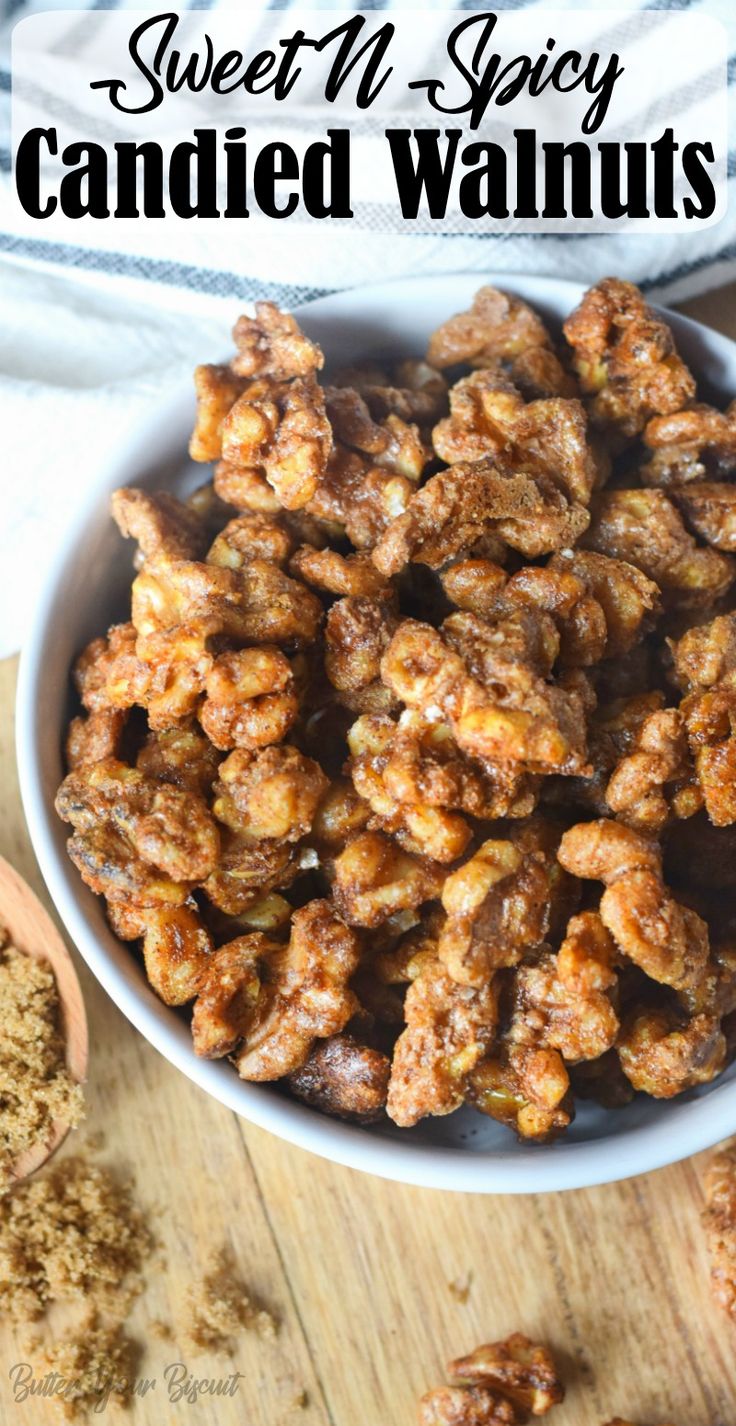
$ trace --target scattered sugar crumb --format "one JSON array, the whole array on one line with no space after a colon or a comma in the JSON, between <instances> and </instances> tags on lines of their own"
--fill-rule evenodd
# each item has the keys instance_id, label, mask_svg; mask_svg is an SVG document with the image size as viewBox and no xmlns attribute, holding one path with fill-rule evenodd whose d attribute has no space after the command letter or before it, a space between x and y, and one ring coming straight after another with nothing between
<instances>
[{"instance_id":1,"label":"scattered sugar crumb","mask_svg":"<svg viewBox=\"0 0 736 1426\"><path fill-rule=\"evenodd\" d=\"M58 1374L59 1382L52 1394L67 1418L72 1419L92 1411L102 1412L110 1399L122 1406L126 1406L132 1395L138 1348L121 1330L119 1325L103 1324L93 1310L87 1314L74 1332L59 1339L45 1350L43 1361L49 1371Z\"/></svg>"},{"instance_id":2,"label":"scattered sugar crumb","mask_svg":"<svg viewBox=\"0 0 736 1426\"><path fill-rule=\"evenodd\" d=\"M159 1340L169 1342L174 1340L174 1333L170 1324L160 1319L153 1319L149 1324L149 1331L152 1336Z\"/></svg>"},{"instance_id":3,"label":"scattered sugar crumb","mask_svg":"<svg viewBox=\"0 0 736 1426\"><path fill-rule=\"evenodd\" d=\"M0 1295L5 1313L16 1321L37 1321L52 1302L79 1298L99 1309L109 1308L120 1321L142 1286L141 1271L151 1249L151 1238L140 1212L134 1204L129 1186L116 1179L109 1171L79 1156L62 1159L40 1176L18 1185L13 1193L0 1197Z\"/></svg>"},{"instance_id":4,"label":"scattered sugar crumb","mask_svg":"<svg viewBox=\"0 0 736 1426\"><path fill-rule=\"evenodd\" d=\"M48 964L22 952L11 944L6 930L0 926L0 1003L2 1010L0 1021L0 1193L6 1192L13 1184L12 1166L20 1154L49 1138L54 1120L61 1120L73 1127L85 1116L82 1088L72 1080L66 1068L64 1039L61 1033L59 999L54 975Z\"/></svg>"},{"instance_id":5,"label":"scattered sugar crumb","mask_svg":"<svg viewBox=\"0 0 736 1426\"><path fill-rule=\"evenodd\" d=\"M221 1249L212 1255L205 1273L189 1290L187 1302L189 1318L187 1334L194 1346L202 1350L230 1352L241 1330L254 1331L264 1339L275 1338L279 1326L271 1313L254 1305L246 1286L239 1277L231 1257L226 1249Z\"/></svg>"},{"instance_id":6,"label":"scattered sugar crumb","mask_svg":"<svg viewBox=\"0 0 736 1426\"><path fill-rule=\"evenodd\" d=\"M458 1278L453 1280L448 1283L448 1289L453 1298L461 1304L466 1304L469 1298L473 1279L473 1273L469 1270L463 1279Z\"/></svg>"}]
</instances>

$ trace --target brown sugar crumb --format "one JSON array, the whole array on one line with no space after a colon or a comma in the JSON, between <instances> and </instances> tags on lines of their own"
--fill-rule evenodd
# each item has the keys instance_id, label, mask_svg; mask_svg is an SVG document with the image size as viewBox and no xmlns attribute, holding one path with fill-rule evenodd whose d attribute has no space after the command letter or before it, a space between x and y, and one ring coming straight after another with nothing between
<instances>
[{"instance_id":1,"label":"brown sugar crumb","mask_svg":"<svg viewBox=\"0 0 736 1426\"><path fill-rule=\"evenodd\" d=\"M469 1270L463 1279L458 1278L453 1280L448 1283L448 1290L455 1301L463 1305L466 1304L469 1298L473 1279L473 1272Z\"/></svg>"},{"instance_id":2,"label":"brown sugar crumb","mask_svg":"<svg viewBox=\"0 0 736 1426\"><path fill-rule=\"evenodd\" d=\"M110 1307L119 1321L142 1286L140 1272L153 1244L140 1212L134 1205L129 1186L116 1180L108 1170L91 1164L79 1156L64 1159L44 1175L19 1185L13 1193L0 1198L0 1296L5 1314L17 1321L38 1319L52 1302L79 1298L100 1309Z\"/></svg>"},{"instance_id":3,"label":"brown sugar crumb","mask_svg":"<svg viewBox=\"0 0 736 1426\"><path fill-rule=\"evenodd\" d=\"M287 1417L293 1414L306 1409L310 1405L309 1395L306 1389L302 1389L297 1392L293 1398L286 1406L285 1414Z\"/></svg>"},{"instance_id":4,"label":"brown sugar crumb","mask_svg":"<svg viewBox=\"0 0 736 1426\"><path fill-rule=\"evenodd\" d=\"M189 1320L187 1335L194 1346L200 1349L226 1352L232 1349L235 1339L243 1329L255 1332L264 1339L274 1339L278 1330L278 1324L272 1314L254 1304L226 1249L222 1249L212 1255L206 1271L190 1290L188 1297Z\"/></svg>"},{"instance_id":5,"label":"brown sugar crumb","mask_svg":"<svg viewBox=\"0 0 736 1426\"><path fill-rule=\"evenodd\" d=\"M169 1342L174 1340L174 1333L170 1324L160 1319L154 1319L149 1324L149 1331L150 1335L160 1341Z\"/></svg>"},{"instance_id":6,"label":"brown sugar crumb","mask_svg":"<svg viewBox=\"0 0 736 1426\"><path fill-rule=\"evenodd\" d=\"M94 1312L90 1312L70 1336L62 1337L45 1351L43 1360L52 1377L49 1394L57 1401L68 1420L90 1412L103 1412L110 1400L124 1407L130 1400L134 1385L134 1372L138 1349L119 1327L103 1324Z\"/></svg>"},{"instance_id":7,"label":"brown sugar crumb","mask_svg":"<svg viewBox=\"0 0 736 1426\"><path fill-rule=\"evenodd\" d=\"M6 931L0 927L0 1004L3 1008L0 1023L0 1193L7 1191L13 1181L12 1166L22 1153L49 1137L54 1120L61 1120L73 1127L85 1116L82 1090L71 1078L65 1067L65 1045L59 1026L59 1001L53 972L46 963L23 953L11 944Z\"/></svg>"}]
</instances>

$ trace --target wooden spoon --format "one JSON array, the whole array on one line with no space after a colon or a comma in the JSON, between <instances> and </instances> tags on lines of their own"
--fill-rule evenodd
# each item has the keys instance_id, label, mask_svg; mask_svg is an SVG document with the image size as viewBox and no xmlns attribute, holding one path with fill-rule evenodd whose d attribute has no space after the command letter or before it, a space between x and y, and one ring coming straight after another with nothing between
<instances>
[{"instance_id":1,"label":"wooden spoon","mask_svg":"<svg viewBox=\"0 0 736 1426\"><path fill-rule=\"evenodd\" d=\"M7 930L11 943L21 951L39 960L46 960L54 972L60 1004L61 1028L66 1047L66 1064L71 1077L79 1084L86 1078L88 1059L88 1030L84 1003L77 975L67 947L43 906L24 879L0 856L0 925ZM55 1120L45 1141L33 1145L19 1156L11 1170L14 1181L19 1181L33 1173L56 1151L68 1133L69 1125L61 1120Z\"/></svg>"}]
</instances>

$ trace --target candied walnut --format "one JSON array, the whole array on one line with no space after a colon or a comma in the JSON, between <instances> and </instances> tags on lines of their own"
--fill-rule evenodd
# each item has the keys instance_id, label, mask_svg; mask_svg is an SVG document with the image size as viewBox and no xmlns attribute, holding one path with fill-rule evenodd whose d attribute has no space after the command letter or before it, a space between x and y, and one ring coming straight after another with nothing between
<instances>
[{"instance_id":1,"label":"candied walnut","mask_svg":"<svg viewBox=\"0 0 736 1426\"><path fill-rule=\"evenodd\" d=\"M520 1420L525 1420L529 1414L539 1417L564 1400L565 1391L552 1355L544 1346L534 1344L523 1333L515 1333L502 1341L481 1346L468 1355L448 1363L447 1372L450 1383L459 1386L479 1386L498 1392L501 1396L510 1400L518 1412Z\"/></svg>"},{"instance_id":2,"label":"candied walnut","mask_svg":"<svg viewBox=\"0 0 736 1426\"><path fill-rule=\"evenodd\" d=\"M324 357L319 346L307 338L292 315L284 312L271 302L263 301L255 303L255 318L244 314L238 319L233 330L233 338L237 351L231 362L232 369L237 375L247 377L271 376L282 379L304 376L321 369L324 364Z\"/></svg>"},{"instance_id":3,"label":"candied walnut","mask_svg":"<svg viewBox=\"0 0 736 1426\"><path fill-rule=\"evenodd\" d=\"M490 559L476 556L457 560L441 571L440 580L444 591L451 603L459 608L483 617L496 617L503 606L504 591L509 581L508 573L497 563Z\"/></svg>"},{"instance_id":4,"label":"candied walnut","mask_svg":"<svg viewBox=\"0 0 736 1426\"><path fill-rule=\"evenodd\" d=\"M518 1416L511 1403L500 1399L494 1392L480 1387L454 1387L447 1386L436 1388L425 1394L418 1404L418 1426L517 1426Z\"/></svg>"},{"instance_id":5,"label":"candied walnut","mask_svg":"<svg viewBox=\"0 0 736 1426\"><path fill-rule=\"evenodd\" d=\"M590 523L586 509L569 499L547 476L536 476L523 472L507 473L489 458L469 464L460 463L431 477L409 500L407 508L390 523L373 550L374 563L386 577L397 573L411 560L437 569L462 552L468 552L480 538L493 533L530 558L572 545Z\"/></svg>"},{"instance_id":6,"label":"candied walnut","mask_svg":"<svg viewBox=\"0 0 736 1426\"><path fill-rule=\"evenodd\" d=\"M316 1044L302 1067L290 1075L288 1081L292 1093L312 1107L332 1116L366 1124L381 1118L385 1107L391 1066L387 1057L379 1051L360 1043L350 1034L338 1034Z\"/></svg>"},{"instance_id":7,"label":"candied walnut","mask_svg":"<svg viewBox=\"0 0 736 1426\"><path fill-rule=\"evenodd\" d=\"M736 1320L736 1149L733 1143L728 1145L710 1159L704 1175L705 1207L703 1221L711 1263L711 1288L716 1302L732 1319Z\"/></svg>"},{"instance_id":8,"label":"candied walnut","mask_svg":"<svg viewBox=\"0 0 736 1426\"><path fill-rule=\"evenodd\" d=\"M380 773L386 795L399 803L431 808L453 808L475 817L491 821L502 816L523 817L533 810L536 799L536 787L533 779L514 770L488 764L474 763L458 749L448 723L429 721L413 709L405 709L396 724L390 722L391 738L383 739ZM390 720L384 717L376 727L388 728ZM369 721L365 726L369 729L373 724Z\"/></svg>"},{"instance_id":9,"label":"candied walnut","mask_svg":"<svg viewBox=\"0 0 736 1426\"><path fill-rule=\"evenodd\" d=\"M171 785L159 783L123 763L110 759L69 773L57 793L56 808L59 815L81 833L108 827L118 833L137 857L175 882L196 882L208 876L216 864L219 848L217 828L203 800L194 794Z\"/></svg>"},{"instance_id":10,"label":"candied walnut","mask_svg":"<svg viewBox=\"0 0 736 1426\"><path fill-rule=\"evenodd\" d=\"M662 490L622 489L603 492L594 502L590 527L583 536L583 543L592 550L636 565L659 586L666 604L676 608L696 608L709 605L725 594L733 580L736 568L729 557L714 550L698 547L672 502Z\"/></svg>"},{"instance_id":11,"label":"candied walnut","mask_svg":"<svg viewBox=\"0 0 736 1426\"><path fill-rule=\"evenodd\" d=\"M481 368L501 362L522 389L534 395L575 395L575 383L562 366L552 347L551 339L541 318L523 300L487 285L478 290L469 311L451 317L431 335L426 360L440 369L462 363Z\"/></svg>"},{"instance_id":12,"label":"candied walnut","mask_svg":"<svg viewBox=\"0 0 736 1426\"><path fill-rule=\"evenodd\" d=\"M261 992L260 965L268 953L278 953L282 948L278 942L270 941L263 934L253 933L235 939L224 945L210 957L205 975L201 981L192 1016L192 1035L195 1054L204 1058L218 1058L232 1053L242 1038Z\"/></svg>"},{"instance_id":13,"label":"candied walnut","mask_svg":"<svg viewBox=\"0 0 736 1426\"><path fill-rule=\"evenodd\" d=\"M470 756L496 764L514 764L527 772L583 771L586 703L584 693L577 687L566 688L547 681L559 647L559 637L550 617L532 610L521 609L492 626L469 612L450 616L440 631L413 620L402 621L382 660L383 680L398 698L430 720L447 719L459 746Z\"/></svg>"},{"instance_id":14,"label":"candied walnut","mask_svg":"<svg viewBox=\"0 0 736 1426\"><path fill-rule=\"evenodd\" d=\"M403 421L417 423L420 427L429 425L443 415L447 407L447 382L439 371L426 362L409 359L397 364L390 372L371 364L362 367L343 368L333 374L332 380L335 387L347 386L358 392L363 398L372 416L378 421L391 414L399 416Z\"/></svg>"},{"instance_id":15,"label":"candied walnut","mask_svg":"<svg viewBox=\"0 0 736 1426\"><path fill-rule=\"evenodd\" d=\"M574 1111L568 1074L559 1052L551 1048L511 1045L502 1045L498 1052L483 1060L469 1077L467 1092L468 1102L481 1112L515 1130L519 1137L543 1143L551 1140L570 1125Z\"/></svg>"},{"instance_id":16,"label":"candied walnut","mask_svg":"<svg viewBox=\"0 0 736 1426\"><path fill-rule=\"evenodd\" d=\"M550 795L550 801L554 804L581 809L602 817L608 816L610 809L606 800L606 789L610 776L617 764L633 750L639 730L649 715L661 709L664 702L664 694L655 692L615 699L596 708L591 714L588 731L588 749L591 771L590 775L560 783Z\"/></svg>"},{"instance_id":17,"label":"candied walnut","mask_svg":"<svg viewBox=\"0 0 736 1426\"><path fill-rule=\"evenodd\" d=\"M192 721L174 728L150 732L138 753L136 761L137 768L148 777L196 793L205 798L209 796L221 760L216 749Z\"/></svg>"},{"instance_id":18,"label":"candied walnut","mask_svg":"<svg viewBox=\"0 0 736 1426\"><path fill-rule=\"evenodd\" d=\"M527 405L515 387L495 370L478 371L457 383L450 391L450 415L433 429L433 442L436 454L450 465L493 458L502 470L510 475L520 471L551 480L570 498L587 506L594 486L602 484L608 472L601 452L592 448L587 441L587 420L584 407L579 400L558 399L536 400Z\"/></svg>"},{"instance_id":19,"label":"candied walnut","mask_svg":"<svg viewBox=\"0 0 736 1426\"><path fill-rule=\"evenodd\" d=\"M207 563L235 570L243 569L254 559L266 560L280 567L286 563L294 547L293 541L288 531L278 520L270 518L266 513L255 511L241 515L230 521L218 533L206 556Z\"/></svg>"},{"instance_id":20,"label":"candied walnut","mask_svg":"<svg viewBox=\"0 0 736 1426\"><path fill-rule=\"evenodd\" d=\"M718 550L730 553L736 552L736 487L731 484L712 482L698 482L670 491L670 497L681 512L688 527L707 544Z\"/></svg>"},{"instance_id":21,"label":"candied walnut","mask_svg":"<svg viewBox=\"0 0 736 1426\"><path fill-rule=\"evenodd\" d=\"M619 1022L609 994L618 984L613 967L616 951L613 939L596 912L585 912L572 918L558 955L545 953L535 962L518 967L514 985L514 1009L508 1037L515 1043L533 1046L541 1045L558 1050L567 1063L595 1060L614 1046L619 1028Z\"/></svg>"},{"instance_id":22,"label":"candied walnut","mask_svg":"<svg viewBox=\"0 0 736 1426\"><path fill-rule=\"evenodd\" d=\"M554 554L547 568L555 573L571 575L582 584L585 594L572 609L570 617L561 619L560 627L562 643L561 656L564 662L575 665L624 656L653 626L655 617L659 610L659 589L656 583L634 564L591 551L567 550ZM596 649L597 612L590 606L594 604L603 614L604 636L596 660L592 656Z\"/></svg>"},{"instance_id":23,"label":"candied walnut","mask_svg":"<svg viewBox=\"0 0 736 1426\"><path fill-rule=\"evenodd\" d=\"M241 511L265 515L275 514L281 511L282 507L276 493L260 470L236 465L221 459L214 469L214 490L221 500Z\"/></svg>"},{"instance_id":24,"label":"candied walnut","mask_svg":"<svg viewBox=\"0 0 736 1426\"><path fill-rule=\"evenodd\" d=\"M718 828L736 823L736 688L725 684L703 692L690 695L683 702L680 709L685 725L699 791L711 822Z\"/></svg>"},{"instance_id":25,"label":"candied walnut","mask_svg":"<svg viewBox=\"0 0 736 1426\"><path fill-rule=\"evenodd\" d=\"M318 805L328 785L328 780L318 764L291 746L283 745L253 750L238 748L220 764L218 781L214 788L213 810L215 817L236 832L255 841L297 841L309 831Z\"/></svg>"},{"instance_id":26,"label":"candied walnut","mask_svg":"<svg viewBox=\"0 0 736 1426\"><path fill-rule=\"evenodd\" d=\"M635 1090L645 1092L653 1097L667 1099L712 1080L722 1071L726 1058L726 1042L717 1016L698 1014L689 1019L673 1009L634 1011L625 1021L618 1040L617 1049L623 1071Z\"/></svg>"},{"instance_id":27,"label":"candied walnut","mask_svg":"<svg viewBox=\"0 0 736 1426\"><path fill-rule=\"evenodd\" d=\"M419 480L431 453L425 444L416 425L408 423L395 414L390 414L379 422L374 420L366 403L358 392L348 387L329 387L325 393L326 409L335 438L340 445L356 450L378 466L384 466L415 482Z\"/></svg>"},{"instance_id":28,"label":"candied walnut","mask_svg":"<svg viewBox=\"0 0 736 1426\"><path fill-rule=\"evenodd\" d=\"M211 937L201 921L196 901L190 897L180 906L140 906L127 902L109 901L107 911L108 919L113 930L122 940L142 939L144 963L148 981L158 996L168 1005L179 1006L191 1001L198 993L210 971L214 953Z\"/></svg>"},{"instance_id":29,"label":"candied walnut","mask_svg":"<svg viewBox=\"0 0 736 1426\"><path fill-rule=\"evenodd\" d=\"M387 1111L391 1119L401 1127L410 1127L427 1115L446 1115L462 1105L469 1075L493 1043L498 1019L497 993L492 983L478 987L460 985L449 976L439 960L428 957L408 989L404 1005L406 1026L395 1046L388 1092Z\"/></svg>"},{"instance_id":30,"label":"candied walnut","mask_svg":"<svg viewBox=\"0 0 736 1426\"><path fill-rule=\"evenodd\" d=\"M513 829L508 840L487 840L465 863L446 878L441 897L447 917L439 938L438 953L449 974L461 984L482 985L496 968L515 965L544 941L551 924L553 896L561 879L555 856L554 829L533 818Z\"/></svg>"},{"instance_id":31,"label":"candied walnut","mask_svg":"<svg viewBox=\"0 0 736 1426\"><path fill-rule=\"evenodd\" d=\"M671 329L652 311L634 284L615 278L607 278L590 288L562 328L572 351L572 364L583 391L590 399L589 408L593 423L624 441L640 433L653 415L670 415L688 404L695 397L695 381L676 351Z\"/></svg>"},{"instance_id":32,"label":"candied walnut","mask_svg":"<svg viewBox=\"0 0 736 1426\"><path fill-rule=\"evenodd\" d=\"M100 708L86 716L75 717L70 723L65 744L66 767L71 771L83 766L119 756L123 734L127 720L127 710L116 708Z\"/></svg>"},{"instance_id":33,"label":"candied walnut","mask_svg":"<svg viewBox=\"0 0 736 1426\"><path fill-rule=\"evenodd\" d=\"M408 909L414 910L439 896L444 876L444 868L428 860L403 851L388 835L375 831L364 831L351 838L334 863L333 897L338 910L349 924L370 927L378 926L400 911Z\"/></svg>"},{"instance_id":34,"label":"candied walnut","mask_svg":"<svg viewBox=\"0 0 736 1426\"><path fill-rule=\"evenodd\" d=\"M391 712L398 703L381 678L381 661L398 626L398 620L390 604L385 599L351 596L340 600L331 607L326 617L324 666L327 677L336 691L339 702L354 712Z\"/></svg>"},{"instance_id":35,"label":"candied walnut","mask_svg":"<svg viewBox=\"0 0 736 1426\"><path fill-rule=\"evenodd\" d=\"M170 493L163 491L150 494L139 489L123 487L113 492L111 499L112 515L122 535L136 540L142 559L162 553L173 559L195 559L203 553L207 540L207 530L196 513Z\"/></svg>"},{"instance_id":36,"label":"candied walnut","mask_svg":"<svg viewBox=\"0 0 736 1426\"><path fill-rule=\"evenodd\" d=\"M190 459L200 462L218 461L222 453L222 428L224 420L246 385L246 380L236 375L228 365L204 364L195 367L194 380L197 409L195 424L189 444Z\"/></svg>"},{"instance_id":37,"label":"candied walnut","mask_svg":"<svg viewBox=\"0 0 736 1426\"><path fill-rule=\"evenodd\" d=\"M297 509L306 505L314 494L332 450L332 431L325 409L324 394L312 377L299 377L287 383L264 376L246 386L222 423L222 457L229 464L262 470L278 497L280 504L288 509Z\"/></svg>"},{"instance_id":38,"label":"candied walnut","mask_svg":"<svg viewBox=\"0 0 736 1426\"><path fill-rule=\"evenodd\" d=\"M718 828L736 823L736 680L733 673L736 668L736 615L718 616L710 623L690 630L676 643L671 644L676 677L690 691L680 705L698 786L711 822Z\"/></svg>"},{"instance_id":39,"label":"candied walnut","mask_svg":"<svg viewBox=\"0 0 736 1426\"><path fill-rule=\"evenodd\" d=\"M313 516L343 532L358 550L372 548L393 519L405 511L416 488L414 481L391 469L372 464L355 452L337 446L330 457L324 474L309 504L308 510Z\"/></svg>"},{"instance_id":40,"label":"candied walnut","mask_svg":"<svg viewBox=\"0 0 736 1426\"><path fill-rule=\"evenodd\" d=\"M205 624L210 633L221 633L241 642L309 644L315 639L322 617L322 607L317 597L267 560L253 559L240 570L187 561L169 561L159 557L149 561L133 583L132 598L133 621L140 634L170 630L182 624Z\"/></svg>"},{"instance_id":41,"label":"candied walnut","mask_svg":"<svg viewBox=\"0 0 736 1426\"><path fill-rule=\"evenodd\" d=\"M145 672L145 682L141 679L136 701L146 708L150 729L164 730L191 719L196 710L213 663L212 649L217 627L216 621L203 617L178 624L171 628L152 629L139 635L136 642L136 653Z\"/></svg>"},{"instance_id":42,"label":"candied walnut","mask_svg":"<svg viewBox=\"0 0 736 1426\"><path fill-rule=\"evenodd\" d=\"M289 842L257 841L223 827L220 855L216 869L202 884L201 889L219 911L229 916L241 916L270 892L288 887L299 873L316 865L316 856L308 851L300 851Z\"/></svg>"},{"instance_id":43,"label":"candied walnut","mask_svg":"<svg viewBox=\"0 0 736 1426\"><path fill-rule=\"evenodd\" d=\"M244 1031L244 1043L234 1059L241 1078L256 1081L273 1080L292 1073L303 1066L316 1039L325 1039L340 1032L358 1008L357 998L349 988L349 981L357 967L360 953L356 934L341 920L327 901L315 900L293 913L289 944L267 953L262 968L262 988Z\"/></svg>"},{"instance_id":44,"label":"candied walnut","mask_svg":"<svg viewBox=\"0 0 736 1426\"><path fill-rule=\"evenodd\" d=\"M191 885L177 882L162 875L133 851L128 839L108 823L102 822L72 835L66 843L67 853L86 885L97 895L104 895L109 902L128 900L140 906L155 905L181 905L189 895Z\"/></svg>"},{"instance_id":45,"label":"candied walnut","mask_svg":"<svg viewBox=\"0 0 736 1426\"><path fill-rule=\"evenodd\" d=\"M732 402L724 413L703 403L695 403L673 414L655 417L647 423L642 440L653 455L638 471L644 485L659 485L665 488L682 486L689 482L709 479L721 480L736 474L736 402Z\"/></svg>"},{"instance_id":46,"label":"candied walnut","mask_svg":"<svg viewBox=\"0 0 736 1426\"><path fill-rule=\"evenodd\" d=\"M273 646L263 645L257 648L222 653L215 659L206 679L206 695L199 709L198 716L209 741L223 751L236 747L252 750L282 741L297 719L299 707L293 670L285 655Z\"/></svg>"},{"instance_id":47,"label":"candied walnut","mask_svg":"<svg viewBox=\"0 0 736 1426\"><path fill-rule=\"evenodd\" d=\"M736 613L719 616L707 623L691 628L679 640L670 643L677 680L686 691L696 691L712 688L726 681L733 681L733 676L736 672Z\"/></svg>"},{"instance_id":48,"label":"candied walnut","mask_svg":"<svg viewBox=\"0 0 736 1426\"><path fill-rule=\"evenodd\" d=\"M351 835L366 828L371 815L371 809L357 793L351 782L346 778L339 778L330 783L317 809L312 824L310 839L321 855L328 858L343 849Z\"/></svg>"},{"instance_id":49,"label":"candied walnut","mask_svg":"<svg viewBox=\"0 0 736 1426\"><path fill-rule=\"evenodd\" d=\"M96 638L89 643L77 659L73 671L74 682L84 708L92 713L107 709L128 709L140 701L148 686L149 673L136 655L137 631L132 623L111 626L106 637Z\"/></svg>"},{"instance_id":50,"label":"candied walnut","mask_svg":"<svg viewBox=\"0 0 736 1426\"><path fill-rule=\"evenodd\" d=\"M350 771L357 792L368 804L372 813L368 826L392 833L404 848L443 863L454 862L465 849L472 835L470 827L462 816L422 800L402 800L396 797L387 784L386 768L397 732L397 726L388 715L363 715L351 728L348 740L351 754Z\"/></svg>"},{"instance_id":51,"label":"candied walnut","mask_svg":"<svg viewBox=\"0 0 736 1426\"><path fill-rule=\"evenodd\" d=\"M701 801L698 788L693 785L693 770L689 759L683 719L677 709L660 709L649 714L639 725L633 737L631 750L616 764L607 785L605 795L608 806L620 819L636 830L657 834L669 822L672 816L687 817L698 811Z\"/></svg>"},{"instance_id":52,"label":"candied walnut","mask_svg":"<svg viewBox=\"0 0 736 1426\"><path fill-rule=\"evenodd\" d=\"M361 552L349 555L343 555L332 549L318 549L305 544L291 558L289 569L307 584L327 593L342 596L368 597L380 594L387 589L387 581L379 572L367 553Z\"/></svg>"},{"instance_id":53,"label":"candied walnut","mask_svg":"<svg viewBox=\"0 0 736 1426\"><path fill-rule=\"evenodd\" d=\"M562 668L590 667L603 658L620 657L650 630L658 603L658 587L632 565L593 552L566 550L555 554L546 567L524 566L508 578L504 570L488 560L472 559L459 561L441 574L442 586L450 599L461 608L492 621L518 607L537 608L553 617L560 636L559 662Z\"/></svg>"},{"instance_id":54,"label":"candied walnut","mask_svg":"<svg viewBox=\"0 0 736 1426\"><path fill-rule=\"evenodd\" d=\"M661 853L658 845L622 823L601 820L574 826L562 836L558 853L560 864L574 876L603 880L606 888L600 903L601 919L622 951L653 980L683 990L698 985L705 975L709 956L708 928L698 915L674 900L663 881Z\"/></svg>"}]
</instances>

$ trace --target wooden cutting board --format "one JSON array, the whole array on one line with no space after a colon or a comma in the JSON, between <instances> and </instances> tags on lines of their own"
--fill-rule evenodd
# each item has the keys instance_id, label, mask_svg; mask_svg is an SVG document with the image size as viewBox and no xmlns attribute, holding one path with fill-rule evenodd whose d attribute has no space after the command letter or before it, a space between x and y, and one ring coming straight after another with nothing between
<instances>
[{"instance_id":1,"label":"wooden cutting board","mask_svg":"<svg viewBox=\"0 0 736 1426\"><path fill-rule=\"evenodd\" d=\"M614 1186L552 1196L490 1198L445 1194L385 1183L320 1161L247 1125L191 1084L141 1039L80 964L92 1035L88 1123L61 1152L66 1154L102 1134L99 1158L134 1174L139 1198L149 1211L164 1254L131 1318L131 1332L145 1348L140 1373L156 1383L128 1414L135 1426L411 1426L419 1394L442 1379L446 1359L519 1328L555 1347L569 1384L567 1401L549 1418L559 1426L599 1426L617 1413L645 1426L736 1426L736 1329L718 1314L709 1297L706 1256L699 1224L701 1159ZM212 1249L228 1242L253 1291L283 1324L275 1343L244 1335L233 1359L192 1355L180 1332L186 1288ZM12 726L15 662L0 665L0 852L44 895L24 824L16 781ZM0 1321L0 1424L59 1422L57 1408L41 1399L14 1402L9 1371L28 1356L23 1338ZM234 1369L242 1374L234 1395L169 1402L165 1371L179 1361L197 1378L226 1378ZM736 336L736 286L689 303L685 311ZM155 1320L173 1325L173 1341L164 1341L150 1332Z\"/></svg>"}]
</instances>

